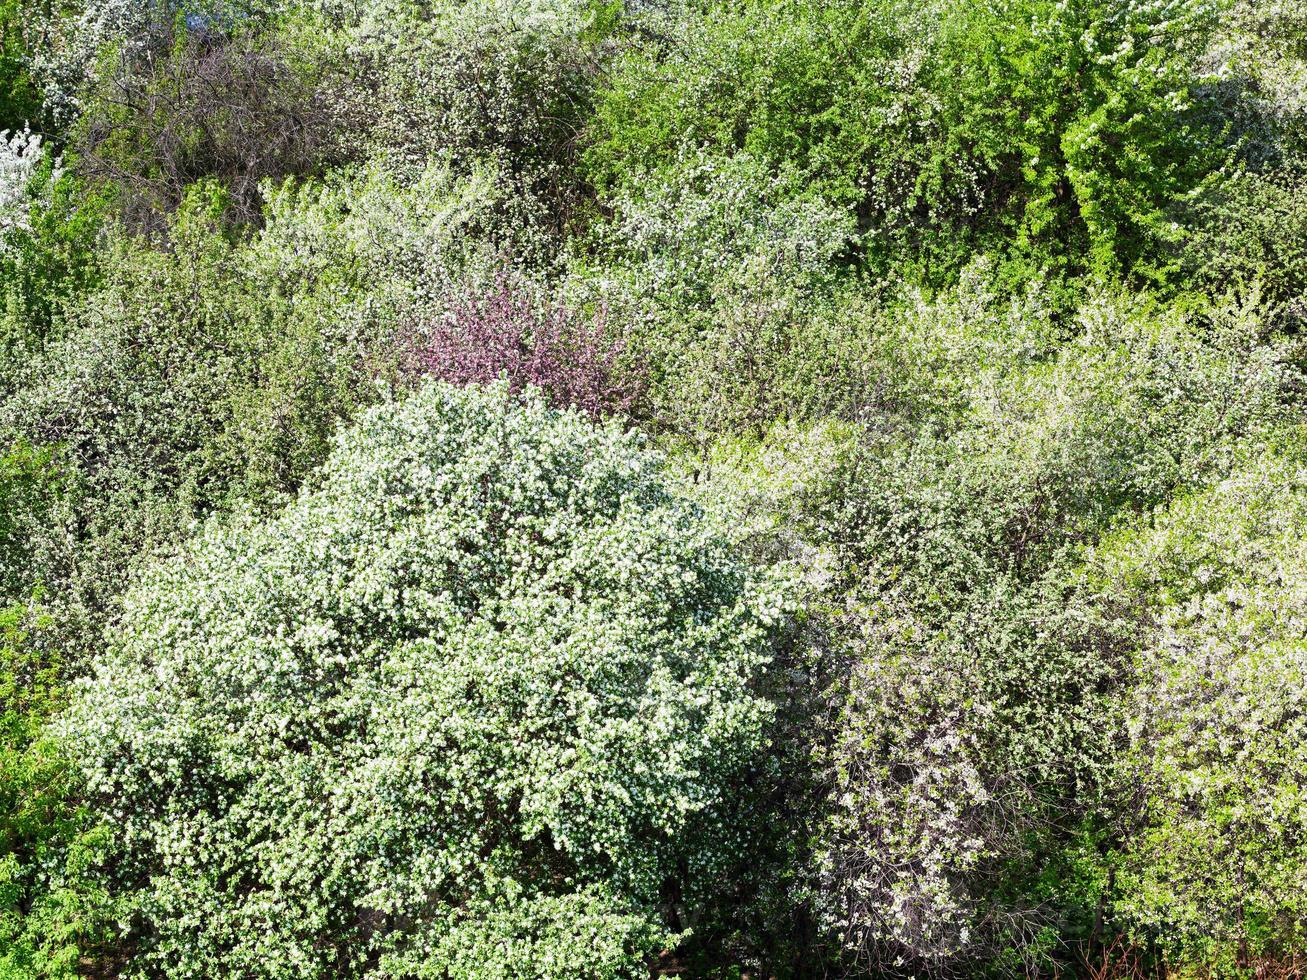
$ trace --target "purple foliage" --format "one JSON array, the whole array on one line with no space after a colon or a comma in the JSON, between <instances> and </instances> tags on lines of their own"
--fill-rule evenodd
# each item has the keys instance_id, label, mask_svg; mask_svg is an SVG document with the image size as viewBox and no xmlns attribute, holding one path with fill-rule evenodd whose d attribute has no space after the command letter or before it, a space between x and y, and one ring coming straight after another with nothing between
<instances>
[{"instance_id":1,"label":"purple foliage","mask_svg":"<svg viewBox=\"0 0 1307 980\"><path fill-rule=\"evenodd\" d=\"M625 350L620 338L608 336L603 315L590 322L558 304L539 310L528 294L502 280L487 296L462 298L443 318L416 331L410 343L410 363L415 372L456 384L487 383L506 375L512 391L531 385L541 389L553 403L577 407L593 416L629 412L643 388L638 371L623 370L620 360Z\"/></svg>"}]
</instances>

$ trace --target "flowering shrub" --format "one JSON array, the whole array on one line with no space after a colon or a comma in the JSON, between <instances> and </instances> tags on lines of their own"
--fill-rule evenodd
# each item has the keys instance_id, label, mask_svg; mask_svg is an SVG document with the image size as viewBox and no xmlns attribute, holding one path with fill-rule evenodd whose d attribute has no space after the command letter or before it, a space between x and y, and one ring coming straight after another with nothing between
<instances>
[{"instance_id":1,"label":"flowering shrub","mask_svg":"<svg viewBox=\"0 0 1307 980\"><path fill-rule=\"evenodd\" d=\"M598 231L615 267L628 275L630 286L642 299L680 308L704 304L733 287L747 289L773 282L787 282L807 290L829 282L835 276L835 261L856 243L856 224L849 214L814 194L795 201L786 194L786 180L769 171L765 161L744 153L719 158L700 151L686 153L674 166L612 196L613 220Z\"/></svg>"},{"instance_id":2,"label":"flowering shrub","mask_svg":"<svg viewBox=\"0 0 1307 980\"><path fill-rule=\"evenodd\" d=\"M33 590L42 586L38 573L40 564L34 551L39 535L37 529L47 522L57 502L68 490L66 476L61 473L57 454L48 447L35 448L20 441L0 455L0 602L8 604L27 601Z\"/></svg>"},{"instance_id":3,"label":"flowering shrub","mask_svg":"<svg viewBox=\"0 0 1307 980\"><path fill-rule=\"evenodd\" d=\"M1096 265L1104 271L1154 263L1153 248L1167 233L1166 208L1197 185L1220 159L1220 123L1208 127L1195 118L1187 94L1200 44L1210 31L1214 5L1201 0L1008 0L990 5L965 2L780 3L680 7L684 15L621 58L599 94L585 159L592 179L606 197L652 172L663 176L687 149L707 148L722 156L743 150L776 169L799 200L815 194L858 215L865 256L935 282L964 264L976 248L1012 248L1050 262Z\"/></svg>"},{"instance_id":4,"label":"flowering shrub","mask_svg":"<svg viewBox=\"0 0 1307 980\"><path fill-rule=\"evenodd\" d=\"M759 160L743 153L727 158L688 152L673 171L650 175L643 185L613 195L611 219L594 231L603 263L585 259L574 265L567 286L569 294L606 307L624 326L629 345L650 371L649 408L657 426L706 442L732 427L765 426L777 417L819 401L828 406L862 385L860 339L848 335L849 320L825 301L840 272L840 258L854 245L855 223L851 216L814 195L798 201L786 197L784 182Z\"/></svg>"},{"instance_id":5,"label":"flowering shrub","mask_svg":"<svg viewBox=\"0 0 1307 980\"><path fill-rule=\"evenodd\" d=\"M0 130L12 130L40 116L41 95L30 77L30 59L39 19L32 8L36 5L24 0L0 0Z\"/></svg>"},{"instance_id":6,"label":"flowering shrub","mask_svg":"<svg viewBox=\"0 0 1307 980\"><path fill-rule=\"evenodd\" d=\"M1209 80L1221 83L1237 82L1246 101L1241 121L1254 123L1251 133L1255 150L1296 142L1300 150L1307 135L1307 54L1302 47L1302 38L1307 28L1307 14L1295 0L1235 0L1222 6L1220 28L1212 37L1205 67Z\"/></svg>"},{"instance_id":7,"label":"flowering shrub","mask_svg":"<svg viewBox=\"0 0 1307 980\"><path fill-rule=\"evenodd\" d=\"M29 230L28 211L30 186L43 156L41 137L25 129L17 132L0 131L0 249L6 248L7 233L14 229ZM57 164L49 179L53 181L59 177Z\"/></svg>"},{"instance_id":8,"label":"flowering shrub","mask_svg":"<svg viewBox=\"0 0 1307 980\"><path fill-rule=\"evenodd\" d=\"M487 263L479 232L488 209L483 181L455 181L438 165L413 183L400 183L370 168L325 182L300 181L263 185L269 201L263 229L234 239L222 228L223 195L211 185L195 185L168 224L169 247L162 251L118 230L98 251L100 283L61 307L56 335L31 337L34 316L18 319L27 356L6 358L0 407L0 443L60 444L60 461L79 489L50 518L20 529L27 546L0 557L0 566L42 579L62 630L79 624L66 642L80 650L99 646L95 630L135 570L160 547L172 547L190 533L191 521L242 500L259 508L296 489L307 473L322 462L340 421L381 396L383 380L396 377L399 355L393 340L399 324L445 308L448 296ZM60 253L78 226L57 210L42 217L42 245ZM44 297L52 302L58 295L45 284Z\"/></svg>"},{"instance_id":9,"label":"flowering shrub","mask_svg":"<svg viewBox=\"0 0 1307 980\"><path fill-rule=\"evenodd\" d=\"M1307 523L1307 458L1300 433L1295 430L1248 449L1230 476L1209 489L1180 499L1145 527L1127 529L1104 544L1088 567L1096 583L1122 610L1134 610L1135 683L1122 709L1127 748L1118 761L1118 787L1126 832L1118 859L1116 910L1141 941L1160 942L1175 960L1233 967L1250 954L1285 954L1303 950L1307 903L1307 642L1307 556L1302 532Z\"/></svg>"},{"instance_id":10,"label":"flowering shrub","mask_svg":"<svg viewBox=\"0 0 1307 980\"><path fill-rule=\"evenodd\" d=\"M719 824L726 789L758 751L771 708L751 690L770 660L770 635L783 610L775 588L748 575L693 506L669 493L639 438L506 391L428 383L405 401L369 410L342 436L314 486L272 519L211 526L182 555L147 574L128 598L122 625L75 698L66 725L92 792L119 827L126 851L117 879L135 904L141 968L176 977L633 977L646 975L646 959L683 929L660 914L662 889L729 858L744 829Z\"/></svg>"},{"instance_id":11,"label":"flowering shrub","mask_svg":"<svg viewBox=\"0 0 1307 980\"><path fill-rule=\"evenodd\" d=\"M1269 299L1285 304L1287 317L1302 318L1307 312L1303 298L1307 291L1307 188L1307 164L1301 163L1265 173L1249 172L1232 177L1192 204L1188 216L1191 228L1184 245L1183 259L1195 280L1209 285L1213 290L1248 287L1255 283Z\"/></svg>"},{"instance_id":12,"label":"flowering shrub","mask_svg":"<svg viewBox=\"0 0 1307 980\"><path fill-rule=\"evenodd\" d=\"M39 609L20 604L0 608L0 975L9 980L74 980L84 961L110 933L114 904L90 866L105 855L109 834L79 802L76 774L63 747L49 732L50 717L67 699L58 651L46 635L51 622Z\"/></svg>"},{"instance_id":13,"label":"flowering shrub","mask_svg":"<svg viewBox=\"0 0 1307 980\"><path fill-rule=\"evenodd\" d=\"M1248 324L1229 323L1225 348L1204 344L1184 318L1144 316L1113 297L1093 297L1080 308L1077 341L1052 348L1038 302L1006 312L973 308L965 292L904 317L895 345L904 358L904 409L929 412L912 438L869 432L860 459L839 464L849 489L828 486L807 521L831 535L830 547L844 564L828 628L848 666L846 682L833 689L838 723L829 749L830 811L819 854L820 909L852 959L878 967L944 972L1007 956L1029 970L1045 966L1053 930L1088 932L1095 912L1072 883L1049 885L1043 876L1063 872L1076 829L1105 793L1115 749L1114 700L1128 684L1131 632L1100 607L1068 604L1080 543L1108 529L1122 510L1158 506L1179 486L1221 469L1239 439L1278 422L1286 368L1272 349L1249 350ZM931 391L927 376L952 379Z\"/></svg>"},{"instance_id":14,"label":"flowering shrub","mask_svg":"<svg viewBox=\"0 0 1307 980\"><path fill-rule=\"evenodd\" d=\"M465 297L435 323L415 335L410 357L413 370L453 384L489 383L504 375L512 391L519 391L528 385L538 388L557 404L573 406L593 416L630 411L639 393L638 383L622 370L623 345L620 338L607 337L603 320L591 324L559 305L538 312L530 297L501 278L495 290L483 298Z\"/></svg>"},{"instance_id":15,"label":"flowering shrub","mask_svg":"<svg viewBox=\"0 0 1307 980\"><path fill-rule=\"evenodd\" d=\"M1041 976L1286 971L1307 954L1302 625L1306 616L1302 440L1284 433L1307 416L1307 2L1282 0L0 0L0 980L59 977L498 980L679 975L687 980ZM774 592L803 599L780 632Z\"/></svg>"},{"instance_id":16,"label":"flowering shrub","mask_svg":"<svg viewBox=\"0 0 1307 980\"><path fill-rule=\"evenodd\" d=\"M612 17L611 5L579 0L445 0L432 4L388 3L360 3L362 15L341 34L345 68L332 83L343 138L363 156L380 155L395 172L419 171L434 158L444 159L460 177L477 170L494 175L500 225L515 232L513 258L519 265L554 265L564 233L588 218L588 190L575 165L582 129L609 50L604 23Z\"/></svg>"},{"instance_id":17,"label":"flowering shrub","mask_svg":"<svg viewBox=\"0 0 1307 980\"><path fill-rule=\"evenodd\" d=\"M60 125L69 125L87 106L87 96L113 66L136 70L163 56L175 42L195 38L217 39L231 33L234 28L269 19L291 7L277 0L162 0L87 0L72 6L49 3L32 3L30 30L40 40L32 46L31 71L44 90L45 109Z\"/></svg>"},{"instance_id":18,"label":"flowering shrub","mask_svg":"<svg viewBox=\"0 0 1307 980\"><path fill-rule=\"evenodd\" d=\"M459 178L444 161L433 160L418 175L398 175L381 159L340 171L320 180L266 181L259 191L265 202L265 225L248 244L245 271L273 292L324 291L336 318L346 321L372 316L422 318L446 309L448 296L466 290L468 281L490 280L497 255L513 249L512 231L498 223L495 212L502 201L493 172L479 170Z\"/></svg>"}]
</instances>

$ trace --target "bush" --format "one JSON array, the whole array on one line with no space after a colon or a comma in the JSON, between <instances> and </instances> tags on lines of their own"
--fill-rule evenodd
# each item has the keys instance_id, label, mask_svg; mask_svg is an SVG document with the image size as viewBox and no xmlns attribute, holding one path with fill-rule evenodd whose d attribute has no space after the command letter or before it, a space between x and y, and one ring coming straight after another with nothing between
<instances>
[{"instance_id":1,"label":"bush","mask_svg":"<svg viewBox=\"0 0 1307 980\"><path fill-rule=\"evenodd\" d=\"M1188 208L1192 230L1184 243L1184 263L1192 279L1215 293L1232 287L1259 284L1269 301L1287 305L1286 318L1291 321L1307 314L1301 299L1307 292L1307 251L1302 244L1307 236L1307 165L1261 172L1245 172L1225 181Z\"/></svg>"},{"instance_id":2,"label":"bush","mask_svg":"<svg viewBox=\"0 0 1307 980\"><path fill-rule=\"evenodd\" d=\"M439 167L409 187L372 173L271 189L267 225L250 239L233 238L222 226L223 194L211 185L197 185L171 221L166 249L118 232L98 252L103 283L65 306L59 333L41 350L14 358L12 390L0 404L0 431L7 442L61 446L60 464L76 490L44 521L24 530L32 542L31 554L56 619L88 625L108 613L133 570L159 548L169 548L187 534L192 521L242 500L261 506L275 503L324 458L339 421L380 396L378 382L397 375L399 355L394 339L399 323L445 308L445 291L479 265L476 225L485 208L481 183L454 184ZM80 649L97 641L81 627L66 640Z\"/></svg>"},{"instance_id":3,"label":"bush","mask_svg":"<svg viewBox=\"0 0 1307 980\"><path fill-rule=\"evenodd\" d=\"M629 349L646 365L650 377L649 408L654 426L705 446L731 429L764 431L775 419L844 411L865 383L863 340L838 291L841 266L854 243L854 220L823 199L788 199L782 184L761 162L743 154L727 159L691 154L672 172L649 176L649 182L613 198L611 220L594 234L598 255L574 261L565 289L575 302L603 306L610 322L622 323Z\"/></svg>"},{"instance_id":4,"label":"bush","mask_svg":"<svg viewBox=\"0 0 1307 980\"><path fill-rule=\"evenodd\" d=\"M444 161L434 160L413 177L398 174L379 158L359 167L338 170L320 180L290 181L266 187L266 225L249 243L249 269L271 294L291 296L321 290L323 301L334 304L333 315L347 320L362 315L420 318L444 313L449 301L474 283L491 284L505 252L513 252L513 229L500 222L501 190L493 170L480 170L458 177Z\"/></svg>"},{"instance_id":5,"label":"bush","mask_svg":"<svg viewBox=\"0 0 1307 980\"><path fill-rule=\"evenodd\" d=\"M7 604L22 601L43 584L36 573L39 565L35 547L39 528L48 521L60 500L68 492L68 475L60 467L57 453L49 447L36 448L19 441L0 457L0 601Z\"/></svg>"},{"instance_id":6,"label":"bush","mask_svg":"<svg viewBox=\"0 0 1307 980\"><path fill-rule=\"evenodd\" d=\"M720 823L725 789L757 754L770 709L751 689L766 668L779 599L745 572L695 509L669 493L638 439L504 391L428 384L406 401L368 411L344 434L313 487L268 521L211 526L182 557L150 572L131 593L122 625L71 709L68 725L96 798L115 815L132 850L119 881L136 902L142 967L167 976L645 976L647 960L701 911L677 904L665 919L660 898L684 876L709 882L749 830Z\"/></svg>"},{"instance_id":7,"label":"bush","mask_svg":"<svg viewBox=\"0 0 1307 980\"><path fill-rule=\"evenodd\" d=\"M19 131L0 130L0 236L6 236L12 230L26 227L26 206L28 199L29 185L33 182L43 155L40 136L32 133L26 127Z\"/></svg>"},{"instance_id":8,"label":"bush","mask_svg":"<svg viewBox=\"0 0 1307 980\"><path fill-rule=\"evenodd\" d=\"M796 200L787 194L786 180L770 172L766 162L745 153L722 157L690 152L662 171L644 173L645 178L611 197L612 219L594 234L606 274L620 276L619 281L644 305L658 305L679 311L708 307L725 292L785 282L806 295L832 283L856 242L855 223L846 212L814 194Z\"/></svg>"},{"instance_id":9,"label":"bush","mask_svg":"<svg viewBox=\"0 0 1307 980\"><path fill-rule=\"evenodd\" d=\"M96 953L109 935L114 906L90 866L108 854L108 834L78 802L78 783L62 744L47 730L51 716L65 701L63 666L42 635L49 624L37 608L17 604L0 611L0 975L9 980L69 980L82 974L83 958Z\"/></svg>"},{"instance_id":10,"label":"bush","mask_svg":"<svg viewBox=\"0 0 1307 980\"><path fill-rule=\"evenodd\" d=\"M15 0L3 0L0 4L0 131L15 131L37 121L41 113L41 96L29 70L29 62L34 46L32 42L38 4L26 3Z\"/></svg>"},{"instance_id":11,"label":"bush","mask_svg":"<svg viewBox=\"0 0 1307 980\"><path fill-rule=\"evenodd\" d=\"M960 317L961 337L922 326L953 321L946 303L918 319L904 318L894 346L911 368L900 405L911 428L869 430L858 454L843 454L803 521L838 559L830 593L829 640L848 665L846 682L832 689L837 724L827 756L831 780L830 817L821 840L819 908L851 957L881 968L938 972L1013 961L1023 969L1046 969L1063 942L1090 938L1097 894L1075 866L1101 800L1115 750L1112 705L1129 678L1128 638L1102 610L1068 606L1078 549L1126 514L1162 504L1177 488L1223 467L1241 436L1275 423L1287 382L1285 365L1237 315L1219 344L1202 341L1184 319L1136 312L1125 301L1099 296L1080 310L1080 336L1041 350L1029 341L1055 341L1050 325L1015 317ZM940 378L933 391L915 378Z\"/></svg>"},{"instance_id":12,"label":"bush","mask_svg":"<svg viewBox=\"0 0 1307 980\"><path fill-rule=\"evenodd\" d=\"M62 170L60 159L42 151L40 137L26 133L9 138L7 164L0 164L0 244L0 372L0 393L8 395L32 360L56 334L64 305L93 288L98 279L97 245L105 209L104 202L72 174Z\"/></svg>"},{"instance_id":13,"label":"bush","mask_svg":"<svg viewBox=\"0 0 1307 980\"><path fill-rule=\"evenodd\" d=\"M1223 156L1220 133L1193 115L1187 95L1199 44L1211 27L1207 5L1181 0L1163 2L1008 0L1000 4L883 2L819 4L781 1L690 9L671 31L624 57L600 97L585 160L592 178L606 195L673 165L683 151L703 147L726 157L743 150L777 169L797 198L814 193L857 212L868 258L878 267L903 267L929 282L947 279L977 248L998 247L1078 269L1153 271L1155 246L1171 234L1166 211L1177 195L1189 192Z\"/></svg>"},{"instance_id":14,"label":"bush","mask_svg":"<svg viewBox=\"0 0 1307 980\"><path fill-rule=\"evenodd\" d=\"M93 185L109 187L126 221L132 226L159 230L164 216L179 206L191 184L206 179L218 182L226 192L230 219L248 224L261 218L259 187L262 180L311 173L329 160L332 150L332 116L313 76L314 67L297 57L286 34L240 31L229 37L185 26L165 53L136 65L126 49L118 51L115 65L89 94L78 129L78 169Z\"/></svg>"},{"instance_id":15,"label":"bush","mask_svg":"<svg viewBox=\"0 0 1307 980\"><path fill-rule=\"evenodd\" d=\"M380 5L344 34L349 69L336 98L342 112L342 129L355 137L363 154L382 153L396 170L425 167L432 158L444 159L460 176L479 168L492 170L502 189L499 199L505 225L520 228L517 262L548 262L565 232L581 225L589 215L588 192L576 166L580 134L590 113L594 87L609 56L607 4L578 0L479 0L418 5Z\"/></svg>"},{"instance_id":16,"label":"bush","mask_svg":"<svg viewBox=\"0 0 1307 980\"><path fill-rule=\"evenodd\" d=\"M267 3L256 0L92 0L70 5L43 0L26 5L33 41L29 58L31 75L41 88L47 117L59 131L68 128L94 101L94 93L112 80L115 68L135 75L158 60L166 60L175 43L190 37L214 40L228 37L237 30L251 31L267 25L291 6L274 0Z\"/></svg>"},{"instance_id":17,"label":"bush","mask_svg":"<svg viewBox=\"0 0 1307 980\"><path fill-rule=\"evenodd\" d=\"M1212 965L1224 973L1246 965L1249 956L1283 956L1307 952L1304 899L1307 894L1307 760L1303 753L1307 668L1303 631L1305 573L1302 528L1307 515L1302 479L1307 462L1301 430L1295 429L1248 447L1229 476L1207 489L1185 495L1145 524L1125 530L1106 541L1089 562L1090 582L1128 622L1134 654L1134 685L1122 704L1126 749L1119 760L1117 790L1125 835L1114 858L1116 890L1109 896L1123 924L1139 942L1158 944L1174 962Z\"/></svg>"},{"instance_id":18,"label":"bush","mask_svg":"<svg viewBox=\"0 0 1307 980\"><path fill-rule=\"evenodd\" d=\"M1215 78L1227 82L1233 80L1239 83L1244 104L1239 114L1252 122L1239 135L1249 142L1255 163L1273 162L1284 151L1307 151L1307 88L1307 52L1302 45L1307 19L1301 6L1292 0L1236 0L1222 7L1220 30L1215 34L1209 58L1216 63Z\"/></svg>"},{"instance_id":19,"label":"bush","mask_svg":"<svg viewBox=\"0 0 1307 980\"><path fill-rule=\"evenodd\" d=\"M35 566L62 629L66 604L79 609L74 618L95 618L106 610L131 569L156 547L183 534L195 512L219 505L233 475L213 451L224 422L230 418L229 401L242 371L219 347L235 340L236 326L218 289L232 256L223 240L200 237L172 254L156 253L136 243L121 241L106 259L106 284L70 311L64 335L22 364L17 386L0 407L0 427L7 441L60 446L59 463L76 490L43 521L28 527ZM193 305L193 288L209 298Z\"/></svg>"},{"instance_id":20,"label":"bush","mask_svg":"<svg viewBox=\"0 0 1307 980\"><path fill-rule=\"evenodd\" d=\"M505 376L512 391L519 391L529 384L547 395L552 403L578 408L592 416L629 412L639 394L639 379L633 370L624 378L621 363L624 348L620 337L608 337L602 320L592 325L560 305L537 312L531 297L502 278L494 292L482 298L466 297L434 324L414 329L409 357L412 370L453 384L488 383Z\"/></svg>"}]
</instances>

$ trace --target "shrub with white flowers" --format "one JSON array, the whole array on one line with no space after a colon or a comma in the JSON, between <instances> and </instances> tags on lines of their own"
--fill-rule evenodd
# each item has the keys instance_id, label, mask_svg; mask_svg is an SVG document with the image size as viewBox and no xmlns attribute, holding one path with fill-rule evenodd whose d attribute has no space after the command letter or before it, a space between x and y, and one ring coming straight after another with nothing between
<instances>
[{"instance_id":1,"label":"shrub with white flowers","mask_svg":"<svg viewBox=\"0 0 1307 980\"><path fill-rule=\"evenodd\" d=\"M612 225L600 230L620 269L640 298L681 306L704 305L731 289L752 290L778 281L807 289L832 280L834 260L852 247L857 237L854 217L816 195L797 200L786 198L786 180L769 172L765 162L746 153L715 157L702 150L684 153L673 170L645 180L638 192L625 191L612 196Z\"/></svg>"},{"instance_id":2,"label":"shrub with white flowers","mask_svg":"<svg viewBox=\"0 0 1307 980\"><path fill-rule=\"evenodd\" d=\"M755 690L769 662L774 625L782 617L782 589L743 568L696 507L671 491L639 437L496 387L455 388L432 382L405 401L372 408L342 435L314 485L273 518L210 525L184 553L147 574L127 600L123 622L76 697L65 724L93 792L120 830L119 886L133 899L140 969L166 977L618 977L647 975L647 962L694 921L695 911L663 904L687 876L709 876L749 832L722 821L729 785L755 761L772 708Z\"/></svg>"},{"instance_id":3,"label":"shrub with white flowers","mask_svg":"<svg viewBox=\"0 0 1307 980\"><path fill-rule=\"evenodd\" d=\"M29 200L30 186L43 156L41 136L25 129L16 132L0 131L0 237L10 230L26 228L27 223L25 203Z\"/></svg>"},{"instance_id":4,"label":"shrub with white flowers","mask_svg":"<svg viewBox=\"0 0 1307 980\"><path fill-rule=\"evenodd\" d=\"M1307 671L1307 446L1299 429L1246 453L1232 475L1207 491L1185 496L1143 526L1114 536L1089 566L1121 608L1142 613L1137 631L1136 682L1123 707L1126 748L1118 763L1126 832L1117 874L1116 911L1138 939L1158 941L1173 960L1229 965L1249 953L1284 953L1303 949L1307 914Z\"/></svg>"},{"instance_id":5,"label":"shrub with white flowers","mask_svg":"<svg viewBox=\"0 0 1307 980\"><path fill-rule=\"evenodd\" d=\"M221 37L238 27L271 20L293 6L276 0L130 0L88 0L74 5L34 4L30 15L33 33L40 38L32 60L32 72L43 88L46 109L60 124L70 123L83 108L88 82L93 82L114 59L103 60L106 52L114 52L127 64L141 63L164 54L177 38L178 28L193 36Z\"/></svg>"},{"instance_id":6,"label":"shrub with white flowers","mask_svg":"<svg viewBox=\"0 0 1307 980\"><path fill-rule=\"evenodd\" d=\"M576 172L575 159L595 84L608 53L602 5L576 0L446 0L431 4L413 4L404 0L369 0L357 22L340 34L348 70L340 77L335 97L341 113L342 138L364 156L379 152L395 172L419 171L433 158L445 158L459 175L479 170L493 176L499 193L498 211L503 227L517 233L512 250L516 262L551 264L561 241L559 234L576 222L588 205L585 184Z\"/></svg>"},{"instance_id":7,"label":"shrub with white flowers","mask_svg":"<svg viewBox=\"0 0 1307 980\"><path fill-rule=\"evenodd\" d=\"M611 197L611 220L595 229L596 241L607 262L583 258L573 264L567 284L573 305L603 305L614 321L627 323L629 348L648 368L653 381L649 404L656 424L705 443L731 428L763 428L798 405L866 384L854 366L862 352L848 330L849 320L824 302L836 282L840 257L857 238L854 217L820 198L787 199L782 181L760 160L744 152L727 157L687 151L675 169L649 176L636 192L624 190Z\"/></svg>"},{"instance_id":8,"label":"shrub with white flowers","mask_svg":"<svg viewBox=\"0 0 1307 980\"><path fill-rule=\"evenodd\" d=\"M851 489L821 505L808 526L835 531L828 547L846 564L843 591L833 593L830 635L850 661L846 684L835 688L837 725L828 751L832 802L820 850L820 910L853 959L877 969L930 973L973 969L980 959L1042 969L1055 936L1088 929L1083 901L1060 873L1084 815L1098 807L1116 749L1112 710L1128 685L1138 624L1120 622L1114 604L1073 603L1079 547L1129 510L1147 511L1166 500L1174 487L1222 471L1240 441L1277 424L1291 374L1274 347L1252 348L1252 323L1233 310L1220 314L1220 345L1200 340L1193 325L1177 314L1148 314L1106 294L1088 298L1076 313L1081 335L1049 356L1039 352L1049 333L1037 298L995 311L964 290L904 317L896 341L906 369L885 391L909 413L929 410L929 422L907 443L869 430L862 457L843 462Z\"/></svg>"}]
</instances>

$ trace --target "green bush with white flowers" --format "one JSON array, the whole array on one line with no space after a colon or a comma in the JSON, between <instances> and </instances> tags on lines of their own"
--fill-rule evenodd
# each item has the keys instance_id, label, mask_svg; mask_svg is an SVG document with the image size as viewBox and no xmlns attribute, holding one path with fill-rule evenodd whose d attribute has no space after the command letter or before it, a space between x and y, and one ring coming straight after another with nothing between
<instances>
[{"instance_id":1,"label":"green bush with white flowers","mask_svg":"<svg viewBox=\"0 0 1307 980\"><path fill-rule=\"evenodd\" d=\"M132 906L131 933L141 963L172 976L634 976L677 936L659 911L666 890L683 878L707 878L732 857L743 829L722 824L731 788L756 761L773 708L757 693L786 604L780 585L746 570L693 504L672 492L640 438L496 389L458 389L431 383L405 401L372 408L339 438L328 461L294 502L267 520L242 515L210 526L176 558L148 573L128 596L121 623L64 721L92 798L105 808L128 850L115 875ZM690 907L682 929L711 910Z\"/></svg>"}]
</instances>

